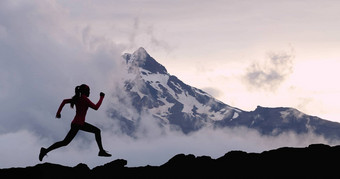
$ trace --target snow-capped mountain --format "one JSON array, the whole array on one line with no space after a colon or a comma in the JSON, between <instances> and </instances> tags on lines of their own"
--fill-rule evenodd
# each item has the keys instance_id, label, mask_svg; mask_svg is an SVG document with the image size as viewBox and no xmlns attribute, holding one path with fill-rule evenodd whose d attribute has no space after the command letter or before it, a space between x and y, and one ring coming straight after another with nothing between
<instances>
[{"instance_id":1,"label":"snow-capped mountain","mask_svg":"<svg viewBox=\"0 0 340 179\"><path fill-rule=\"evenodd\" d=\"M196 131L206 126L213 127L228 127L243 126L256 129L263 134L272 135L276 135L288 131L292 131L298 133L305 133L311 131L323 135L328 138L340 138L340 124L321 119L317 117L307 115L293 108L266 108L258 106L255 110L250 112L241 110L223 103L202 90L190 86L184 83L175 76L169 74L164 66L160 64L146 52L145 48L140 48L132 54L124 54L123 57L129 74L124 83L124 92L128 95L131 106L138 114L134 116L129 115L123 112L119 108L113 107L109 109L110 116L114 119L119 120L124 131L132 134L140 119L140 114L149 114L158 119L159 125L163 126L168 125L183 131L185 133ZM128 99L119 98L122 102Z\"/></svg>"}]
</instances>

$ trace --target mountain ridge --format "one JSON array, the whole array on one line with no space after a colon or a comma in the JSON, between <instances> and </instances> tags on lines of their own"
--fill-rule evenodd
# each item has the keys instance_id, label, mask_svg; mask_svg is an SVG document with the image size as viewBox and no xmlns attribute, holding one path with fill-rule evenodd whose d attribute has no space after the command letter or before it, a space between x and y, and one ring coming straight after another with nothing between
<instances>
[{"instance_id":1,"label":"mountain ridge","mask_svg":"<svg viewBox=\"0 0 340 179\"><path fill-rule=\"evenodd\" d=\"M131 104L125 108L134 108L139 116L143 113L152 115L157 121L159 126L169 126L172 128L180 130L186 134L197 131L208 126L215 128L234 127L241 126L254 129L265 135L278 135L284 132L294 132L298 134L312 132L331 140L340 140L340 123L325 120L318 117L305 114L296 109L288 107L279 107L273 108L258 106L254 111L245 111L235 107L230 106L216 99L212 96L204 91L186 84L177 77L168 73L165 67L157 62L145 49L141 47L132 54L126 53L122 56L125 61L126 66L129 76L124 82L124 95L130 98L124 101L131 101ZM121 113L121 108L112 107L108 109L109 116L114 120L118 120L124 132L132 136L140 121L144 119L140 117L131 118L137 114L128 116Z\"/></svg>"}]
</instances>

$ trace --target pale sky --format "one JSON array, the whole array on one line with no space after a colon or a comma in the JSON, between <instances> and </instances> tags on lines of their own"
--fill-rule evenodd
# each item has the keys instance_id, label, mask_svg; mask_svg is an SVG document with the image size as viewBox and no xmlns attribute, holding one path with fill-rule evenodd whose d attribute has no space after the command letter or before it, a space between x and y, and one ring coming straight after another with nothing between
<instances>
[{"instance_id":1,"label":"pale sky","mask_svg":"<svg viewBox=\"0 0 340 179\"><path fill-rule=\"evenodd\" d=\"M165 66L170 74L175 75L189 85L205 90L225 103L244 110L254 110L257 105L269 107L294 107L305 113L340 122L338 108L340 104L340 86L336 79L340 74L340 55L339 51L340 45L340 5L338 1L324 0L298 1L294 0L280 1L263 0L251 1L216 0L207 1L187 0L119 0L115 1L107 0L59 0L61 1L35 2L30 3L23 1L3 2L3 7L8 7L3 13L3 20L11 18L12 22L0 23L0 39L9 40L8 31L16 32L17 43L24 46L23 39L29 41L25 28L32 31L36 28L47 37L57 39L60 44L71 44L77 40L83 43L85 49L93 52L99 46L108 43L115 47L115 55L125 52L132 52L140 47L144 47L156 60ZM33 46L27 42L30 48L47 45L42 43L38 36ZM61 57L65 53L72 55L72 48L67 52L58 53ZM279 65L275 63L275 59L281 59ZM29 10L36 10L32 14ZM20 37L20 33L27 35ZM20 25L15 25L16 20ZM27 16L21 19L21 15Z\"/></svg>"},{"instance_id":2,"label":"pale sky","mask_svg":"<svg viewBox=\"0 0 340 179\"><path fill-rule=\"evenodd\" d=\"M46 147L63 138L68 131L75 111L65 106L61 119L53 118L62 100L73 96L75 86L85 83L91 87L91 100L96 101L99 97L99 92L103 91L110 95L123 75L120 64L121 56L124 52L132 52L143 46L157 61L166 67L169 73L176 76L189 85L202 89L227 104L248 111L255 110L257 105L268 107L293 107L307 114L318 116L325 119L339 122L340 88L338 81L340 74L340 1L320 0L287 0L283 1L261 0L242 1L238 0L53 0L47 1L33 0L0 0L0 144L0 168L7 167L34 165L38 164L38 152L42 146ZM120 158L128 159L130 166L153 164L160 165L177 153L191 153L218 157L231 150L259 151L282 146L305 146L311 143L328 143L323 137L310 134L301 137L291 133L285 133L277 137L262 136L257 131L240 128L211 131L207 129L189 136L183 136L172 131L166 135L147 117L143 127L150 129L146 137L138 140L117 134L117 126L114 121L107 116L105 109L113 102L108 94L99 111L89 111L86 120L102 129L104 147L114 154L112 158L97 158L97 147L91 134L79 134L70 145L53 153L46 161L74 166L79 163L85 163L93 167Z\"/></svg>"},{"instance_id":3,"label":"pale sky","mask_svg":"<svg viewBox=\"0 0 340 179\"><path fill-rule=\"evenodd\" d=\"M193 0L125 0L123 1L57 1L59 6L65 11L69 23L77 24L79 28L89 27L94 35L109 39L116 43L124 45L127 52L132 52L140 46L144 47L153 57L167 68L169 72L188 84L205 90L225 103L246 110L254 110L257 105L269 107L294 107L308 114L315 115L330 120L340 122L338 109L340 105L340 86L337 82L337 78L340 74L340 34L340 2L331 0L313 0L309 1L299 0L276 1L266 0L244 1L222 0L201 1ZM283 57L281 65L276 67L272 57ZM263 75L249 78L250 73Z\"/></svg>"}]
</instances>

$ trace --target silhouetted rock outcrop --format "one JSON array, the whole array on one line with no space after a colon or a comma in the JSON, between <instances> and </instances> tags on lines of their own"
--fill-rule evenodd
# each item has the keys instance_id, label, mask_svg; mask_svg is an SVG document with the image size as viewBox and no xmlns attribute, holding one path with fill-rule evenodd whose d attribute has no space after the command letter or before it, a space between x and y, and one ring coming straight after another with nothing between
<instances>
[{"instance_id":1,"label":"silhouetted rock outcrop","mask_svg":"<svg viewBox=\"0 0 340 179\"><path fill-rule=\"evenodd\" d=\"M208 156L201 156L197 157L191 154L187 155L181 154L176 155L163 165L159 166L126 167L127 161L122 159L115 160L102 166L95 167L91 171L86 164L79 164L74 167L68 167L60 165L47 163L25 168L18 168L0 169L0 179L9 178L59 178L188 178L209 178L213 177L234 178L252 178L256 177L267 178L305 178L310 177L314 178L337 177L339 176L337 163L340 161L340 146L336 146L332 147L324 144L314 144L304 148L296 148L286 147L259 153L248 153L241 151L232 151L217 159L213 159Z\"/></svg>"}]
</instances>

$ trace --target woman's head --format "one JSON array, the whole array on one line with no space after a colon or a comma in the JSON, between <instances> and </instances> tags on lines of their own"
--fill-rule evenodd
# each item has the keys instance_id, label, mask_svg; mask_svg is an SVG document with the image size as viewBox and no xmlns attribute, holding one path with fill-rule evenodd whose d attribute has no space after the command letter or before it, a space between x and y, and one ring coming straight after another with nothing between
<instances>
[{"instance_id":1,"label":"woman's head","mask_svg":"<svg viewBox=\"0 0 340 179\"><path fill-rule=\"evenodd\" d=\"M75 107L74 106L74 105L80 96L81 98L81 95L84 95L88 97L89 97L90 93L90 89L89 86L85 85L87 84L83 84L81 85L76 87L75 90L75 95L72 97L71 108Z\"/></svg>"},{"instance_id":2,"label":"woman's head","mask_svg":"<svg viewBox=\"0 0 340 179\"><path fill-rule=\"evenodd\" d=\"M87 96L88 98L90 94L90 90L89 86L85 85L87 84L83 84L79 86L79 90L80 96L83 95ZM77 87L76 88L77 90ZM76 93L77 95L77 92Z\"/></svg>"}]
</instances>

